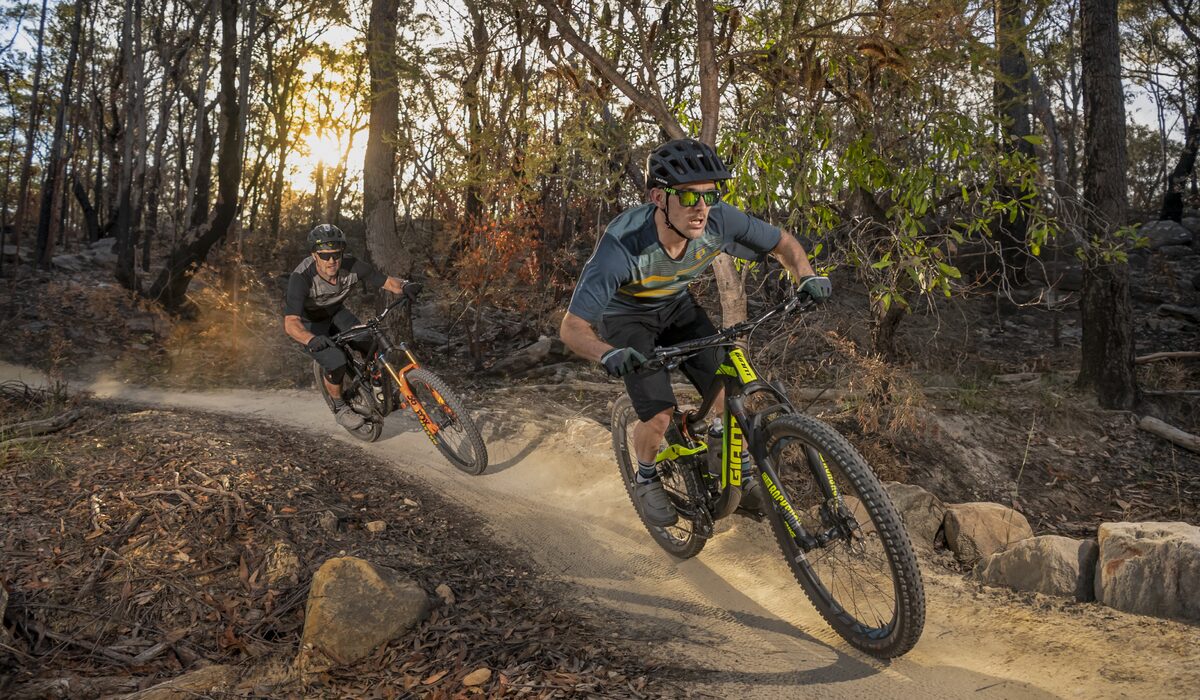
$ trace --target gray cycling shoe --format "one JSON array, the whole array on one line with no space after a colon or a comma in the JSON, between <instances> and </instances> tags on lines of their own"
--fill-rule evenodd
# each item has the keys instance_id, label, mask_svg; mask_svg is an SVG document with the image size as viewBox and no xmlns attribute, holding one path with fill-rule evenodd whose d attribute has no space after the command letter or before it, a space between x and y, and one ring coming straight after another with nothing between
<instances>
[{"instance_id":1,"label":"gray cycling shoe","mask_svg":"<svg viewBox=\"0 0 1200 700\"><path fill-rule=\"evenodd\" d=\"M336 411L336 420L342 426L350 430L354 430L362 426L366 419L361 415L356 413L347 403Z\"/></svg>"},{"instance_id":2,"label":"gray cycling shoe","mask_svg":"<svg viewBox=\"0 0 1200 700\"><path fill-rule=\"evenodd\" d=\"M635 486L634 494L646 523L661 527L671 526L677 522L678 515L659 479L646 483L640 483Z\"/></svg>"}]
</instances>

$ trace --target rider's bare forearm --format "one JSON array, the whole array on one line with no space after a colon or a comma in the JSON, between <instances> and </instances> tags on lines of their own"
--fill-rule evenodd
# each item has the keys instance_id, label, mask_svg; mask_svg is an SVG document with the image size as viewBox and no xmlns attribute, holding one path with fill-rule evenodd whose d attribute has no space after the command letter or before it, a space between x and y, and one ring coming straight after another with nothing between
<instances>
[{"instance_id":1,"label":"rider's bare forearm","mask_svg":"<svg viewBox=\"0 0 1200 700\"><path fill-rule=\"evenodd\" d=\"M293 315L288 315L284 317L284 329L288 336L302 345L306 345L315 335L307 330L304 326L299 316Z\"/></svg>"},{"instance_id":2,"label":"rider's bare forearm","mask_svg":"<svg viewBox=\"0 0 1200 700\"><path fill-rule=\"evenodd\" d=\"M816 274L812 267L805 250L796 238L788 232L783 231L780 241L771 252L785 267L789 272L797 278Z\"/></svg>"},{"instance_id":3,"label":"rider's bare forearm","mask_svg":"<svg viewBox=\"0 0 1200 700\"><path fill-rule=\"evenodd\" d=\"M577 354L591 361L599 362L602 355L614 347L600 339L589 323L580 317L568 312L565 316L560 327L560 336L565 344Z\"/></svg>"}]
</instances>

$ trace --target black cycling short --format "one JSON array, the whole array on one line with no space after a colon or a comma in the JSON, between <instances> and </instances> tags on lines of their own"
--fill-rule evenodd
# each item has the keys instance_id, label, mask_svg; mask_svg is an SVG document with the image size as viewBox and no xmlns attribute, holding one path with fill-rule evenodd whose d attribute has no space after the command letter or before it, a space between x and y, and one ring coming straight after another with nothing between
<instances>
[{"instance_id":1,"label":"black cycling short","mask_svg":"<svg viewBox=\"0 0 1200 700\"><path fill-rule=\"evenodd\" d=\"M316 335L325 335L330 336L360 324L359 318L343 306L330 317L322 320L312 320L301 316L301 321L307 330ZM331 377L333 381L340 381L341 373L347 362L345 354L339 347L329 347L315 353L304 350L318 362L325 371L327 377ZM357 341L351 345L362 353L369 352L368 341Z\"/></svg>"},{"instance_id":2,"label":"black cycling short","mask_svg":"<svg viewBox=\"0 0 1200 700\"><path fill-rule=\"evenodd\" d=\"M689 293L684 293L675 301L660 309L643 312L622 312L601 317L598 328L601 337L616 348L631 347L648 357L655 346L666 346L714 334L716 329L704 310L696 303ZM664 410L677 406L667 369L651 373L634 372L625 377L626 388L639 419L646 422ZM710 389L720 362L717 348L709 348L683 362L681 366L689 380L702 394Z\"/></svg>"}]
</instances>

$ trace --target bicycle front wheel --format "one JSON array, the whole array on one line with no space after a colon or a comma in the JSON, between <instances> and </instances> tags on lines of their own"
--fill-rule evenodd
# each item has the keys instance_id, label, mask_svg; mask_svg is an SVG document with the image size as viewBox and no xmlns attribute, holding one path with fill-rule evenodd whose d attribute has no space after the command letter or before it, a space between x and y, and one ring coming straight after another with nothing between
<instances>
[{"instance_id":1,"label":"bicycle front wheel","mask_svg":"<svg viewBox=\"0 0 1200 700\"><path fill-rule=\"evenodd\" d=\"M442 454L455 466L465 472L474 475L481 474L488 465L488 457L485 445L477 427L468 414L463 404L442 379L426 369L420 368L410 371L405 377L415 398L432 423L422 426L429 438Z\"/></svg>"},{"instance_id":2,"label":"bicycle front wheel","mask_svg":"<svg viewBox=\"0 0 1200 700\"><path fill-rule=\"evenodd\" d=\"M782 483L775 486L791 505L793 513L808 534L827 542L805 553L796 541L774 493L770 519L776 539L794 575L823 618L854 647L880 658L894 658L911 650L922 633L925 614L923 584L911 542L898 513L873 471L846 439L826 424L805 415L791 414L773 420L765 427L768 455ZM769 493L772 485L763 480Z\"/></svg>"}]
</instances>

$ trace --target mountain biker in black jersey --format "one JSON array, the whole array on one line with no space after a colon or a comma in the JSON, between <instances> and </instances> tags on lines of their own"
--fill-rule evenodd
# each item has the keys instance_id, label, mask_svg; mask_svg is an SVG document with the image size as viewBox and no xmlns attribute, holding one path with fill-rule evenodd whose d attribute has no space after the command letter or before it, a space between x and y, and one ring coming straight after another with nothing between
<instances>
[{"instance_id":1,"label":"mountain biker in black jersey","mask_svg":"<svg viewBox=\"0 0 1200 700\"><path fill-rule=\"evenodd\" d=\"M283 326L287 335L302 345L307 353L319 363L324 371L324 383L333 402L333 410L339 424L352 430L362 425L365 420L342 399L342 381L347 361L345 353L332 342L330 335L360 324L359 319L342 305L356 283L360 281L371 290L382 289L395 294L404 294L414 297L420 290L421 284L385 275L366 262L345 254L346 240L344 233L333 224L319 224L308 233L309 254L291 273L285 300ZM355 349L365 353L370 349L354 345Z\"/></svg>"},{"instance_id":2,"label":"mountain biker in black jersey","mask_svg":"<svg viewBox=\"0 0 1200 700\"><path fill-rule=\"evenodd\" d=\"M678 516L658 478L654 460L676 405L667 370L635 373L654 348L714 334L716 329L687 288L723 252L751 261L767 254L774 255L795 278L798 289L821 301L833 293L828 277L816 275L801 244L790 234L721 201L720 183L732 175L711 146L688 138L668 141L650 152L646 167L649 202L623 212L610 222L582 272L559 332L564 342L577 354L602 364L611 376L622 377L640 422L634 428L634 445L639 466L635 495L649 523L665 527L675 524ZM685 361L681 366L691 383L702 393L720 364L714 347Z\"/></svg>"}]
</instances>

